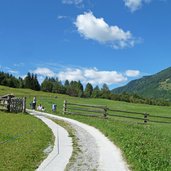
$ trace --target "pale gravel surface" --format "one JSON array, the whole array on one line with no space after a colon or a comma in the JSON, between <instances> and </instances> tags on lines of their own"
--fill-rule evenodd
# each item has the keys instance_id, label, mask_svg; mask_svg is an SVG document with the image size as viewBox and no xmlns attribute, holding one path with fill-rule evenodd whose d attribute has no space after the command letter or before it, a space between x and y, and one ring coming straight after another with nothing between
<instances>
[{"instance_id":1,"label":"pale gravel surface","mask_svg":"<svg viewBox=\"0 0 171 171\"><path fill-rule=\"evenodd\" d=\"M101 171L129 171L129 167L122 157L122 154L119 148L114 145L111 141L103 135L100 131L93 127L77 121L75 120L46 113L40 112L33 112L35 116L36 115L37 115L59 120L62 120L70 124L76 131L76 135L78 138L78 143L80 148L80 152L79 152L75 162L70 164L67 170L68 171L96 171L94 170ZM63 164L59 167L55 167L55 165L52 166L53 169L48 171L56 170L58 171L65 166ZM60 159L61 161L61 156Z\"/></svg>"},{"instance_id":2,"label":"pale gravel surface","mask_svg":"<svg viewBox=\"0 0 171 171\"><path fill-rule=\"evenodd\" d=\"M78 152L76 159L74 162L75 163L69 163L68 168L67 166L67 171L86 171L97 170L99 166L99 154L97 145L95 140L93 136L88 133L87 131L80 127L74 124L71 124L72 127L75 131L78 143L77 141L80 151L81 152Z\"/></svg>"}]
</instances>

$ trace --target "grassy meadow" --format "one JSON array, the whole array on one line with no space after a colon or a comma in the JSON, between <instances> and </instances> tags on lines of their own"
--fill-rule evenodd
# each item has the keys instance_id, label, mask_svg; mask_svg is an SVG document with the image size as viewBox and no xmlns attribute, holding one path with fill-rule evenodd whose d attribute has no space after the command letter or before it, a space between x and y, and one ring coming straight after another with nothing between
<instances>
[{"instance_id":1,"label":"grassy meadow","mask_svg":"<svg viewBox=\"0 0 171 171\"><path fill-rule=\"evenodd\" d=\"M30 170L28 171L35 170L37 167L46 156L43 151L46 148L51 144L53 144L53 137L50 129L42 122L38 119L34 117L27 114L19 113L17 114L0 111L0 170L5 171L9 171Z\"/></svg>"},{"instance_id":2,"label":"grassy meadow","mask_svg":"<svg viewBox=\"0 0 171 171\"><path fill-rule=\"evenodd\" d=\"M33 98L33 96L37 96L37 103L42 104L45 108L47 112L52 113L51 108L53 103L57 104L57 110L54 114L72 118L88 124L93 126L97 128L102 132L113 142L122 150L124 158L129 164L131 169L135 171L171 171L171 124L152 123L150 122L147 124L141 124L144 122L130 119L115 117L110 117L106 119L74 115L63 115L62 112L63 101L66 100L73 103L90 104L105 105L110 108L114 109L148 113L152 115L167 116L171 116L171 107L157 106L148 105L142 104L135 104L123 102L107 100L103 99L87 99L65 96L67 95L52 94L54 93L38 92L34 91L25 89L16 89L0 86L0 95L12 93L17 96L21 97L26 96L27 98L27 106L29 109L29 105Z\"/></svg>"}]
</instances>

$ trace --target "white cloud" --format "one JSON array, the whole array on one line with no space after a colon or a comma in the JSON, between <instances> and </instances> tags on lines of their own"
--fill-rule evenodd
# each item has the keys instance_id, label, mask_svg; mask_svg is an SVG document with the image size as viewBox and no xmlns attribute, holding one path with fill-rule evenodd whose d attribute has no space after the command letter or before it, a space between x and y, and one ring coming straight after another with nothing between
<instances>
[{"instance_id":1,"label":"white cloud","mask_svg":"<svg viewBox=\"0 0 171 171\"><path fill-rule=\"evenodd\" d=\"M140 71L138 70L128 70L125 72L126 76L131 77L135 77L140 75Z\"/></svg>"},{"instance_id":2,"label":"white cloud","mask_svg":"<svg viewBox=\"0 0 171 171\"><path fill-rule=\"evenodd\" d=\"M43 81L46 76L51 77L58 77L59 80L63 81L67 80L72 81L79 81L79 80L84 84L90 83L93 85L101 85L105 83L109 85L123 83L129 80L128 79L127 77L135 77L140 75L140 71L136 70L128 70L124 73L120 73L116 71L112 70L114 71L99 70L96 68L66 68L64 69L63 67L62 71L58 71L54 72L55 69L43 68L39 67L33 71L29 71L31 72L38 75L38 79L41 83Z\"/></svg>"},{"instance_id":3,"label":"white cloud","mask_svg":"<svg viewBox=\"0 0 171 171\"><path fill-rule=\"evenodd\" d=\"M124 0L125 6L127 6L131 11L132 12L136 11L137 10L141 7L143 3L148 3L152 1L150 0Z\"/></svg>"},{"instance_id":4,"label":"white cloud","mask_svg":"<svg viewBox=\"0 0 171 171\"><path fill-rule=\"evenodd\" d=\"M136 42L132 35L130 31L125 31L117 26L110 26L105 22L103 18L96 18L91 11L77 16L75 23L74 23L77 28L78 32L85 38L87 39L91 39L97 41L101 43L110 44L112 47L116 49L128 47L132 47L134 46Z\"/></svg>"},{"instance_id":5,"label":"white cloud","mask_svg":"<svg viewBox=\"0 0 171 171\"><path fill-rule=\"evenodd\" d=\"M121 74L115 71L99 71L96 69L86 69L84 72L85 77L89 80L86 82L89 82L93 84L101 84L105 83L109 85L119 83L126 81L127 81L127 78L125 77Z\"/></svg>"},{"instance_id":6,"label":"white cloud","mask_svg":"<svg viewBox=\"0 0 171 171\"><path fill-rule=\"evenodd\" d=\"M82 3L84 1L82 0L62 0L62 3L65 4L73 4L77 5Z\"/></svg>"},{"instance_id":7,"label":"white cloud","mask_svg":"<svg viewBox=\"0 0 171 171\"><path fill-rule=\"evenodd\" d=\"M83 73L83 71L79 69L73 69L69 68L64 71L59 72L58 75L59 80L63 81L68 80L70 81L75 80L76 81L81 80L85 80Z\"/></svg>"},{"instance_id":8,"label":"white cloud","mask_svg":"<svg viewBox=\"0 0 171 171\"><path fill-rule=\"evenodd\" d=\"M32 71L33 73L38 75L51 77L55 77L55 73L51 70L47 68L37 68L36 70Z\"/></svg>"},{"instance_id":9,"label":"white cloud","mask_svg":"<svg viewBox=\"0 0 171 171\"><path fill-rule=\"evenodd\" d=\"M122 75L124 74L121 74L115 71L100 71L95 68L93 69L74 69L68 68L70 69L66 69L66 70L59 73L58 72L58 76L59 80L65 81L66 80L70 80L68 81L74 80L78 81L79 80L85 84L89 82L90 83L94 85L98 85L103 84L105 83L109 85L114 84L115 84L127 81L127 78Z\"/></svg>"}]
</instances>

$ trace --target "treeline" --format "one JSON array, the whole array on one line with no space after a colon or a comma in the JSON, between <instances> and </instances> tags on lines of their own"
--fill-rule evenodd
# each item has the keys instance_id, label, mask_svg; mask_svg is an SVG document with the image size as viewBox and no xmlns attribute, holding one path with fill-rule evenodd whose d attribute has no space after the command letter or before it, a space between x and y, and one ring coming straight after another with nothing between
<instances>
[{"instance_id":1,"label":"treeline","mask_svg":"<svg viewBox=\"0 0 171 171\"><path fill-rule=\"evenodd\" d=\"M99 88L99 86L97 86L93 88L92 84L88 83L86 84L85 89L80 81L70 81L66 80L63 84L58 78L53 78L46 77L42 83L40 85L37 78L37 75L35 74L28 73L26 77L23 79L19 77L20 78L15 78L15 77L9 74L2 72L0 72L0 85L2 85L17 88L27 88L38 91L41 90L47 92L57 93L62 94L66 94L70 96L85 98L102 98L112 100L123 101L133 103L139 103L152 105L156 105L169 106L170 104L169 102L157 99L155 99L145 98L136 94L130 94L123 92L125 93L119 94L113 94L109 89L107 85L108 84L103 84L102 88Z\"/></svg>"},{"instance_id":2,"label":"treeline","mask_svg":"<svg viewBox=\"0 0 171 171\"><path fill-rule=\"evenodd\" d=\"M169 102L157 99L153 99L147 98L142 97L136 94L130 94L123 92L125 93L119 94L113 94L109 89L107 85L108 84L103 84L102 88L99 88L99 86L97 86L93 88L92 84L88 83L86 84L85 89L80 81L73 81L69 82L67 79L64 83L64 84L56 78L50 78L46 77L44 81L42 82L41 86L41 90L43 91L57 93L62 94L66 94L70 96L86 98L102 98L112 100L123 101L133 103L139 103L143 104L156 105L169 106L170 104Z\"/></svg>"},{"instance_id":3,"label":"treeline","mask_svg":"<svg viewBox=\"0 0 171 171\"><path fill-rule=\"evenodd\" d=\"M35 74L28 73L26 77L23 80L21 77L17 78L13 76L10 74L2 72L0 72L0 85L2 85L15 88L28 88L30 89L39 91L41 88L39 83L37 79L37 75Z\"/></svg>"},{"instance_id":4,"label":"treeline","mask_svg":"<svg viewBox=\"0 0 171 171\"><path fill-rule=\"evenodd\" d=\"M140 95L132 93L122 92L124 93L118 94L112 94L111 96L111 100L122 101L133 103L147 104L151 105L166 106L170 106L171 103L169 101L165 101L161 99L148 98L140 96Z\"/></svg>"}]
</instances>

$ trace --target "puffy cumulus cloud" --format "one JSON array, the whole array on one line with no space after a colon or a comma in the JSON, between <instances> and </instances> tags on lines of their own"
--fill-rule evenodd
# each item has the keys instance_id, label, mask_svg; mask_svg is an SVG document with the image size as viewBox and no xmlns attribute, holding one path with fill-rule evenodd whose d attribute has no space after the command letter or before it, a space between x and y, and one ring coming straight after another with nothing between
<instances>
[{"instance_id":1,"label":"puffy cumulus cloud","mask_svg":"<svg viewBox=\"0 0 171 171\"><path fill-rule=\"evenodd\" d=\"M127 6L131 11L132 12L136 11L137 10L141 7L143 3L148 3L152 1L150 0L124 0L125 6Z\"/></svg>"},{"instance_id":2,"label":"puffy cumulus cloud","mask_svg":"<svg viewBox=\"0 0 171 171\"><path fill-rule=\"evenodd\" d=\"M116 49L128 47L132 47L135 45L136 41L133 37L130 31L126 31L126 32L117 26L110 26L105 22L103 18L96 18L91 11L86 13L77 16L75 23L74 23L78 31L83 37L87 39L91 39L97 41L101 43L105 43L109 44L114 48Z\"/></svg>"},{"instance_id":3,"label":"puffy cumulus cloud","mask_svg":"<svg viewBox=\"0 0 171 171\"><path fill-rule=\"evenodd\" d=\"M62 0L62 3L65 4L73 4L78 5L82 3L84 1L82 0Z\"/></svg>"},{"instance_id":4,"label":"puffy cumulus cloud","mask_svg":"<svg viewBox=\"0 0 171 171\"><path fill-rule=\"evenodd\" d=\"M58 77L59 80L63 81L67 80L72 81L79 81L79 80L84 84L90 83L94 85L101 85L105 83L109 85L123 83L129 80L128 79L127 77L135 77L139 75L140 73L140 71L136 70L128 70L124 73L120 73L116 71L103 71L99 70L96 68L68 68L64 69L61 71L55 72L52 70L48 68L41 68L39 67L33 71L29 71L31 72L38 75L38 78L39 82L42 82L46 76L49 77Z\"/></svg>"},{"instance_id":5,"label":"puffy cumulus cloud","mask_svg":"<svg viewBox=\"0 0 171 171\"><path fill-rule=\"evenodd\" d=\"M51 70L47 68L37 68L36 70L32 71L33 73L41 76L54 77L57 75Z\"/></svg>"},{"instance_id":6,"label":"puffy cumulus cloud","mask_svg":"<svg viewBox=\"0 0 171 171\"><path fill-rule=\"evenodd\" d=\"M127 81L127 78L122 75L124 74L121 74L115 71L100 71L95 68L93 69L73 69L69 68L71 69L66 69L66 70L59 73L58 72L58 76L59 80L65 81L66 80L70 80L68 81L74 80L78 81L79 80L85 84L89 82L90 83L94 85L98 85L103 84L105 83L109 85L114 84L115 84Z\"/></svg>"},{"instance_id":7,"label":"puffy cumulus cloud","mask_svg":"<svg viewBox=\"0 0 171 171\"><path fill-rule=\"evenodd\" d=\"M135 77L140 75L140 71L138 70L128 70L125 72L126 76L131 77Z\"/></svg>"},{"instance_id":8,"label":"puffy cumulus cloud","mask_svg":"<svg viewBox=\"0 0 171 171\"><path fill-rule=\"evenodd\" d=\"M84 80L83 81L85 80L84 75L82 70L78 69L73 69L69 68L64 71L59 72L58 75L59 80L64 81L66 80L73 81L71 80L75 81L82 80L80 81Z\"/></svg>"},{"instance_id":9,"label":"puffy cumulus cloud","mask_svg":"<svg viewBox=\"0 0 171 171\"><path fill-rule=\"evenodd\" d=\"M86 82L89 82L93 84L101 84L105 83L109 85L119 83L126 81L127 81L127 78L125 77L121 74L115 71L99 71L96 69L88 69L84 70L84 75L87 79L88 81Z\"/></svg>"}]
</instances>

